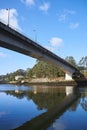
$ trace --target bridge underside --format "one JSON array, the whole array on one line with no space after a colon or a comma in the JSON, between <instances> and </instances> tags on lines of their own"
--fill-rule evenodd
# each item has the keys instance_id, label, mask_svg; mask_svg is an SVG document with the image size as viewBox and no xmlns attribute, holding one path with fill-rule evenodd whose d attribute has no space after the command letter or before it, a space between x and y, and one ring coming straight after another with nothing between
<instances>
[{"instance_id":1,"label":"bridge underside","mask_svg":"<svg viewBox=\"0 0 87 130\"><path fill-rule=\"evenodd\" d=\"M81 79L85 79L84 75L78 71L73 73L67 72L65 74L65 80L74 80L72 79L76 80Z\"/></svg>"},{"instance_id":2,"label":"bridge underside","mask_svg":"<svg viewBox=\"0 0 87 130\"><path fill-rule=\"evenodd\" d=\"M42 60L55 65L58 66L66 73L65 78L67 80L72 80L73 76L74 78L78 77L78 78L82 77L82 74L73 66L67 62L63 59L53 53L36 43L30 39L17 32L16 31L1 23L0 24L0 46L11 50L16 51L23 54L30 56L34 58L36 58L40 60Z\"/></svg>"}]
</instances>

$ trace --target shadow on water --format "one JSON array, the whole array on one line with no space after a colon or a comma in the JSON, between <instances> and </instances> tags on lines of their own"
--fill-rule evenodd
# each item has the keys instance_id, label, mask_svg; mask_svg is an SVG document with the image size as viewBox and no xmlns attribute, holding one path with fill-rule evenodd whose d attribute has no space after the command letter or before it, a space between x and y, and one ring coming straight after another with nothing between
<instances>
[{"instance_id":1,"label":"shadow on water","mask_svg":"<svg viewBox=\"0 0 87 130\"><path fill-rule=\"evenodd\" d=\"M43 88L45 89L41 89L36 86L34 86L34 91L33 91L34 93L33 100L37 103L40 108L41 109L45 104L45 108L48 110L46 112L39 116L29 121L28 121L21 126L15 129L16 130L38 130L36 129L41 130L43 130L49 127L51 124L52 123L56 120L55 119L60 117L73 103L74 102L78 99L79 95L77 92L78 92L78 88L77 87L67 86L64 88L62 89L65 89L65 92L63 96L62 94L63 98L62 100L57 98L58 97L54 98L57 100L53 100L56 102L52 105L48 100L48 104L46 105L43 101L43 96L39 95L38 99L42 101L38 102L38 100L36 98L35 94L40 94L40 91L44 91L44 95L45 94L47 95L44 96L45 100L49 99L45 96L48 95L48 93L46 94L47 90L48 89ZM51 90L53 89L49 90L51 91L51 95L52 95L52 91L58 92L56 90L56 89ZM49 91L49 96L50 96L50 92ZM55 95L57 96L56 93ZM61 92L61 89L60 90Z\"/></svg>"}]
</instances>

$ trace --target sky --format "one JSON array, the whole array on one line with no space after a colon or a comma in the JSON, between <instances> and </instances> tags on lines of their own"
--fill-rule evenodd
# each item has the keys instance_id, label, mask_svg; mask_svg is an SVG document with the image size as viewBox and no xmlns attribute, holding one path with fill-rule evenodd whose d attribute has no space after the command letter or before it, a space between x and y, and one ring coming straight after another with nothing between
<instances>
[{"instance_id":1,"label":"sky","mask_svg":"<svg viewBox=\"0 0 87 130\"><path fill-rule=\"evenodd\" d=\"M8 22L8 15L9 17L9 26L28 37L33 40L37 41L37 43L44 47L48 49L57 55L63 58L67 56L73 56L77 63L78 63L80 59L84 56L87 56L87 5L87 0L0 0L0 21L6 24L7 26ZM6 74L12 72L13 72L19 69L23 69L25 70L28 68L32 68L36 63L36 59L4 48L0 47L0 75Z\"/></svg>"}]
</instances>

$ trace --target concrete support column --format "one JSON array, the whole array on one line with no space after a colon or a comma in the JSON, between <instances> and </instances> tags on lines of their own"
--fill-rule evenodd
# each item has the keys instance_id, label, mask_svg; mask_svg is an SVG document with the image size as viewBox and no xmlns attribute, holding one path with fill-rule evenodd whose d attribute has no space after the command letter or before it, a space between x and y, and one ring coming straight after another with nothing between
<instances>
[{"instance_id":1,"label":"concrete support column","mask_svg":"<svg viewBox=\"0 0 87 130\"><path fill-rule=\"evenodd\" d=\"M66 96L67 96L74 93L73 86L66 86Z\"/></svg>"},{"instance_id":2,"label":"concrete support column","mask_svg":"<svg viewBox=\"0 0 87 130\"><path fill-rule=\"evenodd\" d=\"M72 73L67 72L65 75L65 80L72 80Z\"/></svg>"}]
</instances>

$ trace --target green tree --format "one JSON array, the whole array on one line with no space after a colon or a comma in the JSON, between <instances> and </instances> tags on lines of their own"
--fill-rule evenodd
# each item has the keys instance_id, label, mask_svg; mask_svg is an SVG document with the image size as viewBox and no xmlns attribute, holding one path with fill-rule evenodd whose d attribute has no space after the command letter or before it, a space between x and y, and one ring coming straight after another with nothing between
<instances>
[{"instance_id":1,"label":"green tree","mask_svg":"<svg viewBox=\"0 0 87 130\"><path fill-rule=\"evenodd\" d=\"M33 76L33 74L32 69L28 68L26 71L26 78L32 78Z\"/></svg>"},{"instance_id":2,"label":"green tree","mask_svg":"<svg viewBox=\"0 0 87 130\"><path fill-rule=\"evenodd\" d=\"M78 64L79 64L80 68L82 68L81 71L86 77L87 75L87 56L83 57L82 57Z\"/></svg>"},{"instance_id":3,"label":"green tree","mask_svg":"<svg viewBox=\"0 0 87 130\"><path fill-rule=\"evenodd\" d=\"M68 56L64 59L72 65L76 67L77 67L77 65L75 59L74 60L73 56Z\"/></svg>"},{"instance_id":4,"label":"green tree","mask_svg":"<svg viewBox=\"0 0 87 130\"><path fill-rule=\"evenodd\" d=\"M54 78L55 77L64 76L64 72L58 67L51 64L45 63L47 62L40 61L39 60L33 68L32 67L33 75L34 75L39 78L42 77L46 77L50 78L53 77Z\"/></svg>"},{"instance_id":5,"label":"green tree","mask_svg":"<svg viewBox=\"0 0 87 130\"><path fill-rule=\"evenodd\" d=\"M19 75L24 76L25 76L25 71L21 69L18 69L18 70L12 73L6 74L5 77L7 80L8 81L14 81L15 80L15 76Z\"/></svg>"},{"instance_id":6,"label":"green tree","mask_svg":"<svg viewBox=\"0 0 87 130\"><path fill-rule=\"evenodd\" d=\"M16 75L20 75L25 76L25 71L23 69L19 69L13 73Z\"/></svg>"},{"instance_id":7,"label":"green tree","mask_svg":"<svg viewBox=\"0 0 87 130\"><path fill-rule=\"evenodd\" d=\"M87 68L87 56L84 57L83 56L79 62L79 65L83 66Z\"/></svg>"}]
</instances>

